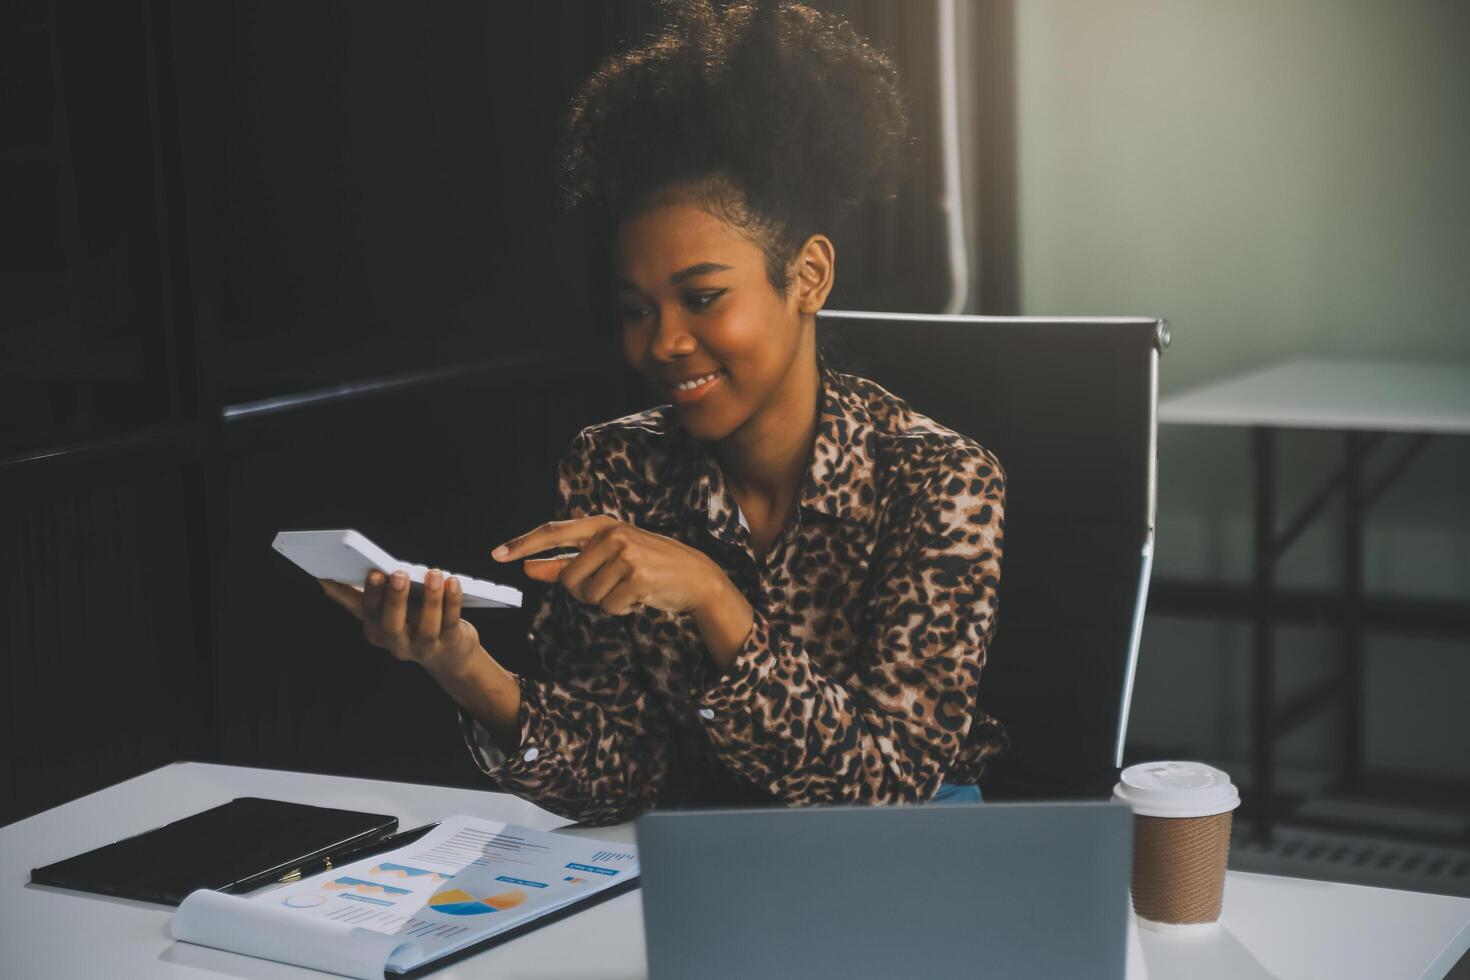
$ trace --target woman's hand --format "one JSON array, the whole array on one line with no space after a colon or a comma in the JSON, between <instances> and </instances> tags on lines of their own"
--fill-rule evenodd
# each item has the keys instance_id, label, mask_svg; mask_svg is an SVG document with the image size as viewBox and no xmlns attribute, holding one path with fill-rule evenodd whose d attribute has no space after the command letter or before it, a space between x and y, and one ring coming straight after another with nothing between
<instances>
[{"instance_id":1,"label":"woman's hand","mask_svg":"<svg viewBox=\"0 0 1470 980\"><path fill-rule=\"evenodd\" d=\"M391 579L376 570L370 574L363 590L323 579L318 580L327 595L362 621L367 642L389 651L396 659L415 662L436 674L451 672L479 649L479 637L474 627L460 618L462 587L456 578L445 580L441 571L432 570L427 573L421 599L410 599L409 577L403 572L395 572Z\"/></svg>"},{"instance_id":2,"label":"woman's hand","mask_svg":"<svg viewBox=\"0 0 1470 980\"><path fill-rule=\"evenodd\" d=\"M716 563L702 552L666 536L644 530L606 515L550 522L509 541L491 553L502 563L560 546L578 546L580 554L525 561L524 570L531 579L560 583L569 593L582 602L600 606L607 613L621 617L644 605L671 612L696 612L729 581Z\"/></svg>"}]
</instances>

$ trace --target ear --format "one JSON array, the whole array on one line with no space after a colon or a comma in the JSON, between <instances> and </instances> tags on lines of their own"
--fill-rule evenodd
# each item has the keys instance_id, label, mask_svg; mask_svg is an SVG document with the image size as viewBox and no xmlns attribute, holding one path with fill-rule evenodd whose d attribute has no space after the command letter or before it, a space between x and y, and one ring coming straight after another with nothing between
<instances>
[{"instance_id":1,"label":"ear","mask_svg":"<svg viewBox=\"0 0 1470 980\"><path fill-rule=\"evenodd\" d=\"M835 282L835 247L829 238L821 234L814 234L808 238L799 251L795 260L793 282L797 312L805 315L815 315L823 306Z\"/></svg>"}]
</instances>

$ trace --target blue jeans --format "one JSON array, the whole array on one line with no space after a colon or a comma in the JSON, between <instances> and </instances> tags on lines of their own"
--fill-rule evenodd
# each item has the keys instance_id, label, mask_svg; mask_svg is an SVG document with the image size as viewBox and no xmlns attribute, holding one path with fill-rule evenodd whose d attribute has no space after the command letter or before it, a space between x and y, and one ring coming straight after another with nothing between
<instances>
[{"instance_id":1,"label":"blue jeans","mask_svg":"<svg viewBox=\"0 0 1470 980\"><path fill-rule=\"evenodd\" d=\"M942 782L936 794L930 802L935 803L983 802L983 799L978 786L953 784Z\"/></svg>"}]
</instances>

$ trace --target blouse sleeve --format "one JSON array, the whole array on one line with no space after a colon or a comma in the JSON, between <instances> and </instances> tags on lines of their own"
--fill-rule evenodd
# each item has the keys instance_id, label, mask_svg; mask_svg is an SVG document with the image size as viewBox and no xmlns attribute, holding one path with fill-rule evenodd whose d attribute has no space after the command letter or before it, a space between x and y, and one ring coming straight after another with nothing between
<instances>
[{"instance_id":1,"label":"blouse sleeve","mask_svg":"<svg viewBox=\"0 0 1470 980\"><path fill-rule=\"evenodd\" d=\"M871 604L870 629L856 669L842 684L819 671L806 651L757 607L752 630L726 674L698 696L698 713L726 764L790 804L857 802L916 802L930 799L961 750L974 719L978 682L995 625L1003 534L1004 474L995 458L977 446L954 449L923 490L889 515L890 531L880 535L874 554L876 585Z\"/></svg>"},{"instance_id":2,"label":"blouse sleeve","mask_svg":"<svg viewBox=\"0 0 1470 980\"><path fill-rule=\"evenodd\" d=\"M460 708L460 727L476 764L502 788L568 818L592 824L622 821L652 807L667 771L666 740L661 713L650 709L650 695L633 665L632 642L624 619L577 600L554 582L543 592L527 638L545 672L546 681L517 676L521 694L519 747L509 757L498 748L482 723ZM559 465L556 521L606 512L593 466L593 441L584 429Z\"/></svg>"}]
</instances>

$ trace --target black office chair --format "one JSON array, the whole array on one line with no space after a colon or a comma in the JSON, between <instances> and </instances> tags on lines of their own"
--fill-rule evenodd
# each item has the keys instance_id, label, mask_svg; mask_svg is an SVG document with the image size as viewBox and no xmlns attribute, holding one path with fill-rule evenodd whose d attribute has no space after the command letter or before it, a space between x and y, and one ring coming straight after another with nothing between
<instances>
[{"instance_id":1,"label":"black office chair","mask_svg":"<svg viewBox=\"0 0 1470 980\"><path fill-rule=\"evenodd\" d=\"M974 438L998 457L1007 474L1006 524L997 631L981 683L981 705L1007 726L1013 742L1010 752L991 762L982 785L987 799L1093 798L1108 793L1120 767L1151 563L1155 514L1157 373L1159 355L1169 345L1166 321L1140 318L1058 318L951 316L830 311L819 314L823 330L836 332L835 368L872 379L940 423Z\"/></svg>"}]
</instances>

